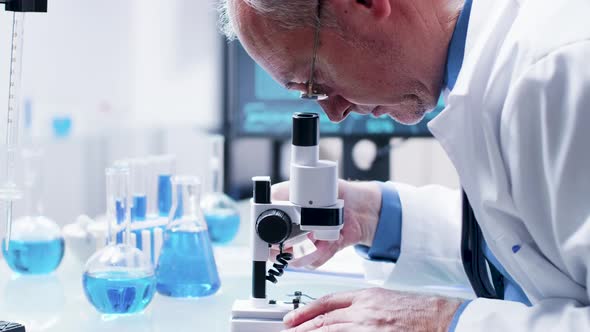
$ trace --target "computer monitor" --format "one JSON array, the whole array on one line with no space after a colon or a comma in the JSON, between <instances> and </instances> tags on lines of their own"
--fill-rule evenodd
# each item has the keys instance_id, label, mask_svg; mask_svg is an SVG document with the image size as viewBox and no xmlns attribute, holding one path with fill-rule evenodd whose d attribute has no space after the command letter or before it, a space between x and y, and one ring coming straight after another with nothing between
<instances>
[{"instance_id":1,"label":"computer monitor","mask_svg":"<svg viewBox=\"0 0 590 332\"><path fill-rule=\"evenodd\" d=\"M363 115L351 113L343 122L332 124L316 102L300 99L298 91L289 91L275 81L259 66L254 62L238 42L234 41L228 44L227 93L229 112L230 134L235 137L271 137L279 139L284 139L290 136L291 117L294 112L316 112L320 114L320 131L322 137L334 136L352 138L365 138L418 137L427 137L432 136L426 124L442 110L443 106L441 100L434 111L426 114L424 120L415 125L403 125L393 120L386 115L377 118L371 115Z\"/></svg>"}]
</instances>

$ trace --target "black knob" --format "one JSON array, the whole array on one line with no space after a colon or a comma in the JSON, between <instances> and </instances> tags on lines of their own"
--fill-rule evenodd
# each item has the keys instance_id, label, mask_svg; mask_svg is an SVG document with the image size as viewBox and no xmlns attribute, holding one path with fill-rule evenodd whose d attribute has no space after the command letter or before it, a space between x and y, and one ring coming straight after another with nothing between
<instances>
[{"instance_id":1,"label":"black knob","mask_svg":"<svg viewBox=\"0 0 590 332\"><path fill-rule=\"evenodd\" d=\"M263 212L257 219L256 230L259 237L264 241L270 244L280 244L287 240L290 236L292 227L290 217L284 212L277 209L271 209Z\"/></svg>"}]
</instances>

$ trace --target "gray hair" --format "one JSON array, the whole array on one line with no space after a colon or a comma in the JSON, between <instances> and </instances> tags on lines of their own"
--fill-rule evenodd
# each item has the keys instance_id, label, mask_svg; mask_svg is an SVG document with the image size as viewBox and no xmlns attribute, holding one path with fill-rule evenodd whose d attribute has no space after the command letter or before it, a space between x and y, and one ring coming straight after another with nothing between
<instances>
[{"instance_id":1,"label":"gray hair","mask_svg":"<svg viewBox=\"0 0 590 332\"><path fill-rule=\"evenodd\" d=\"M230 13L231 1L243 1L257 12L271 19L277 23L279 27L289 30L305 27L315 27L317 23L317 1L303 0L220 0L219 6L220 28L224 35L230 40L236 39L236 35L234 21L236 13ZM337 27L335 19L324 10L322 12L321 23L323 27Z\"/></svg>"}]
</instances>

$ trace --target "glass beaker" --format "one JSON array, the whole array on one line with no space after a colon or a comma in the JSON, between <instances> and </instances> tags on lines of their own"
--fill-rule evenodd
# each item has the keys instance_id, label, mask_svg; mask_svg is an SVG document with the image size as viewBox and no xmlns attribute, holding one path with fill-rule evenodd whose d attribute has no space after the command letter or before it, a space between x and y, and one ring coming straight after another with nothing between
<instances>
[{"instance_id":1,"label":"glass beaker","mask_svg":"<svg viewBox=\"0 0 590 332\"><path fill-rule=\"evenodd\" d=\"M210 160L210 179L211 183L210 190L205 193L201 202L201 206L208 228L211 239L214 244L225 244L231 242L239 232L240 216L237 203L223 192L223 150L224 138L220 135L215 135L212 139L213 147L212 156Z\"/></svg>"},{"instance_id":2,"label":"glass beaker","mask_svg":"<svg viewBox=\"0 0 590 332\"><path fill-rule=\"evenodd\" d=\"M10 268L17 273L31 275L47 274L53 272L61 263L64 253L64 240L59 226L52 220L43 216L42 193L42 164L43 155L42 151L33 149L24 149L22 153L24 165L24 182L26 211L25 216L21 217L14 221L8 250L6 249L5 240L2 241L2 247L3 255Z\"/></svg>"},{"instance_id":3,"label":"glass beaker","mask_svg":"<svg viewBox=\"0 0 590 332\"><path fill-rule=\"evenodd\" d=\"M107 189L107 221L108 225L107 240L108 245L90 257L86 264L85 272L83 276L83 285L86 297L89 301L99 312L107 314L131 314L143 311L151 301L155 293L155 281L154 269L150 259L140 250L130 245L130 229L131 215L130 210L131 200L129 190L130 173L129 168L121 165L106 169ZM117 214L123 216L125 229L122 244L114 244L112 225L117 223Z\"/></svg>"},{"instance_id":4,"label":"glass beaker","mask_svg":"<svg viewBox=\"0 0 590 332\"><path fill-rule=\"evenodd\" d=\"M157 291L161 294L173 297L201 297L214 294L220 288L220 282L206 223L203 219L199 204L200 188L200 183L197 177L189 176L174 176L172 180L173 196L173 207L170 212L169 222L164 233L164 243L160 253L156 269L157 285Z\"/></svg>"}]
</instances>

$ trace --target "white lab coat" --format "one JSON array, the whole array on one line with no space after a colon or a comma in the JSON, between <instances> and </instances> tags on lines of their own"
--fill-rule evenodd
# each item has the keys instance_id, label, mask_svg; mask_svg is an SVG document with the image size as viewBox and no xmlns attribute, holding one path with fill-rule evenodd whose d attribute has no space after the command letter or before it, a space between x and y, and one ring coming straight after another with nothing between
<instances>
[{"instance_id":1,"label":"white lab coat","mask_svg":"<svg viewBox=\"0 0 590 332\"><path fill-rule=\"evenodd\" d=\"M523 289L533 304L531 308L517 302L477 299L469 304L458 322L457 331L590 331L590 168L590 0L474 0L468 30L464 62L455 87L446 99L447 108L430 123L430 129L443 146L458 172L462 186L467 193L487 243L499 261ZM401 255L393 274L409 269L415 275L438 276L446 281L467 282L460 257L461 204L460 193L436 186L417 188L396 183L402 204L402 234ZM522 248L514 254L512 247L519 244Z\"/></svg>"}]
</instances>

